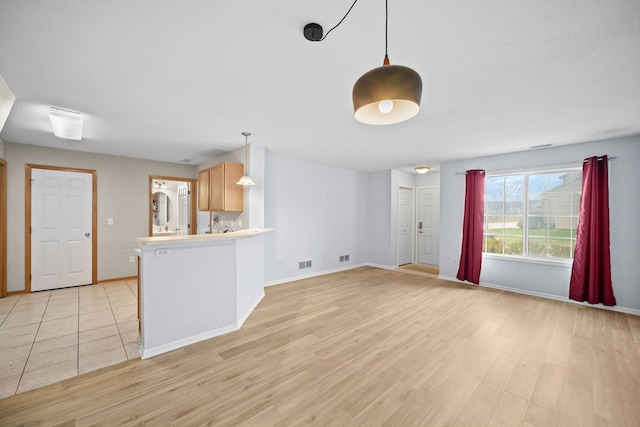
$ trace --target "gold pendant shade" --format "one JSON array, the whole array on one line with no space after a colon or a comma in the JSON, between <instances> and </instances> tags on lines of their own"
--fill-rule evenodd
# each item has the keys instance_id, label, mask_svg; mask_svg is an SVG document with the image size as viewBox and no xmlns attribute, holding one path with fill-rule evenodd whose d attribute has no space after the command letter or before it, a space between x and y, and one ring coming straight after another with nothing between
<instances>
[{"instance_id":1,"label":"gold pendant shade","mask_svg":"<svg viewBox=\"0 0 640 427\"><path fill-rule=\"evenodd\" d=\"M352 92L355 117L360 122L373 125L386 125L405 121L415 116L419 112L422 90L422 80L418 73L410 68L398 65L384 65L368 72L361 76L355 84Z\"/></svg>"}]
</instances>

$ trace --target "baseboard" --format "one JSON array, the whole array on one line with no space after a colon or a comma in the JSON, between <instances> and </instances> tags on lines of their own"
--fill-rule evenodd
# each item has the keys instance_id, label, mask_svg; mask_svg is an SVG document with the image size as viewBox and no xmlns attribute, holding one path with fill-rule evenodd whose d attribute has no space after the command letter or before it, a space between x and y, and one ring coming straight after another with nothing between
<instances>
[{"instance_id":1,"label":"baseboard","mask_svg":"<svg viewBox=\"0 0 640 427\"><path fill-rule=\"evenodd\" d=\"M24 291L26 290L17 290L13 291L8 291L6 292L6 296L19 295L27 293Z\"/></svg>"},{"instance_id":2,"label":"baseboard","mask_svg":"<svg viewBox=\"0 0 640 427\"><path fill-rule=\"evenodd\" d=\"M580 302L568 298L546 293L538 292L505 286L482 282L478 286L491 288L516 293L538 297L589 307L602 309L611 311L640 316L640 310L636 309L619 306L606 306L602 304L590 304L586 302ZM460 280L459 279L446 276L440 276L437 278L444 280L465 284L472 286L476 286Z\"/></svg>"},{"instance_id":3,"label":"baseboard","mask_svg":"<svg viewBox=\"0 0 640 427\"><path fill-rule=\"evenodd\" d=\"M265 294L263 290L262 292L254 302L237 321L238 329L241 327L263 298Z\"/></svg>"},{"instance_id":4,"label":"baseboard","mask_svg":"<svg viewBox=\"0 0 640 427\"><path fill-rule=\"evenodd\" d=\"M127 277L115 278L102 280L98 280L96 284L106 284L108 283L121 281L128 280L136 280L137 282L138 277L136 276L129 276Z\"/></svg>"},{"instance_id":5,"label":"baseboard","mask_svg":"<svg viewBox=\"0 0 640 427\"><path fill-rule=\"evenodd\" d=\"M310 273L298 276L289 277L289 278L275 280L273 281L265 282L264 287L279 285L305 279L316 277L328 274L344 271L370 265L371 264L363 264L359 264L351 265L334 269L320 271L318 272Z\"/></svg>"},{"instance_id":6,"label":"baseboard","mask_svg":"<svg viewBox=\"0 0 640 427\"><path fill-rule=\"evenodd\" d=\"M232 332L236 331L240 328L237 323L223 327L186 338L168 343L163 345L147 349L145 349L141 344L140 351L141 359L146 359L199 342Z\"/></svg>"},{"instance_id":7,"label":"baseboard","mask_svg":"<svg viewBox=\"0 0 640 427\"><path fill-rule=\"evenodd\" d=\"M238 319L236 323L179 340L159 346L148 349L144 349L141 344L140 349L141 358L146 359L174 350L205 340L209 339L239 330L254 310L265 295L263 291L258 297L239 319Z\"/></svg>"},{"instance_id":8,"label":"baseboard","mask_svg":"<svg viewBox=\"0 0 640 427\"><path fill-rule=\"evenodd\" d=\"M373 263L365 263L365 265L372 267L389 270L394 270L398 268L399 268L399 265L398 264L389 266L390 265L384 265Z\"/></svg>"}]
</instances>

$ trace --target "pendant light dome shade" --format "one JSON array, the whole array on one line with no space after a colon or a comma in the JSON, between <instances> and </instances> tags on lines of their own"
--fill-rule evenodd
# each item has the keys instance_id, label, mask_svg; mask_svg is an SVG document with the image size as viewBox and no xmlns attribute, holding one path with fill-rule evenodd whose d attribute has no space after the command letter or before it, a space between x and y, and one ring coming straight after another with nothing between
<instances>
[{"instance_id":1,"label":"pendant light dome shade","mask_svg":"<svg viewBox=\"0 0 640 427\"><path fill-rule=\"evenodd\" d=\"M352 93L355 117L360 122L373 125L384 125L402 122L415 116L419 112L422 90L422 81L420 75L412 69L404 66L396 65L383 65L364 74L356 81Z\"/></svg>"}]
</instances>

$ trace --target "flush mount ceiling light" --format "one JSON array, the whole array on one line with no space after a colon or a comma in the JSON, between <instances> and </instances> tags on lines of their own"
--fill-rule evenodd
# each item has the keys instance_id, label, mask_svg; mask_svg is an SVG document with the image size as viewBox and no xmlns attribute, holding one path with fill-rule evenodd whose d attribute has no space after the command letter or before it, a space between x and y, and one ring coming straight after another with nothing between
<instances>
[{"instance_id":1,"label":"flush mount ceiling light","mask_svg":"<svg viewBox=\"0 0 640 427\"><path fill-rule=\"evenodd\" d=\"M414 117L419 112L422 90L422 81L420 75L410 68L398 65L390 65L388 54L388 0L385 0L385 55L382 66L374 69L361 76L355 83L352 94L354 113L357 120L363 123L375 125L384 125L398 123ZM344 20L357 1L355 0L351 7L339 23L328 31L326 35L322 36L322 27L314 23L305 25L304 34L309 41L321 41Z\"/></svg>"},{"instance_id":2,"label":"flush mount ceiling light","mask_svg":"<svg viewBox=\"0 0 640 427\"><path fill-rule=\"evenodd\" d=\"M422 166L420 167L415 167L414 170L419 174L425 174L429 171L430 167Z\"/></svg>"},{"instance_id":3,"label":"flush mount ceiling light","mask_svg":"<svg viewBox=\"0 0 640 427\"><path fill-rule=\"evenodd\" d=\"M240 179L237 183L238 185L249 186L255 185L255 183L252 179L248 173L249 169L249 156L248 141L248 137L252 134L249 132L241 132L245 137L245 173Z\"/></svg>"},{"instance_id":4,"label":"flush mount ceiling light","mask_svg":"<svg viewBox=\"0 0 640 427\"><path fill-rule=\"evenodd\" d=\"M49 115L52 125L54 135L60 138L75 140L81 140L82 138L83 117L81 113L62 109L54 107L49 107Z\"/></svg>"}]
</instances>

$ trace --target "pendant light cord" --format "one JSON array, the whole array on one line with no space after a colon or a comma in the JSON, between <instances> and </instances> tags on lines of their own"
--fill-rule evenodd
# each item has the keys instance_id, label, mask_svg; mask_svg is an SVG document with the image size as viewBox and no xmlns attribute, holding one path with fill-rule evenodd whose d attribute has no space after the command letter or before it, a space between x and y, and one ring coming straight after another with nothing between
<instances>
[{"instance_id":1,"label":"pendant light cord","mask_svg":"<svg viewBox=\"0 0 640 427\"><path fill-rule=\"evenodd\" d=\"M388 62L388 0L385 0L385 62Z\"/></svg>"},{"instance_id":2,"label":"pendant light cord","mask_svg":"<svg viewBox=\"0 0 640 427\"><path fill-rule=\"evenodd\" d=\"M388 65L389 60L388 59L388 0L385 0L385 65ZM335 29L344 21L355 5L358 0L354 0L354 1L346 13L343 17L335 26L328 30L326 34L318 41L322 41Z\"/></svg>"},{"instance_id":3,"label":"pendant light cord","mask_svg":"<svg viewBox=\"0 0 640 427\"><path fill-rule=\"evenodd\" d=\"M327 32L319 41L323 41L329 34L332 31L340 25L345 19L353 8L357 2L359 0L354 0L353 4L351 6L341 20L333 27L329 30Z\"/></svg>"}]
</instances>

